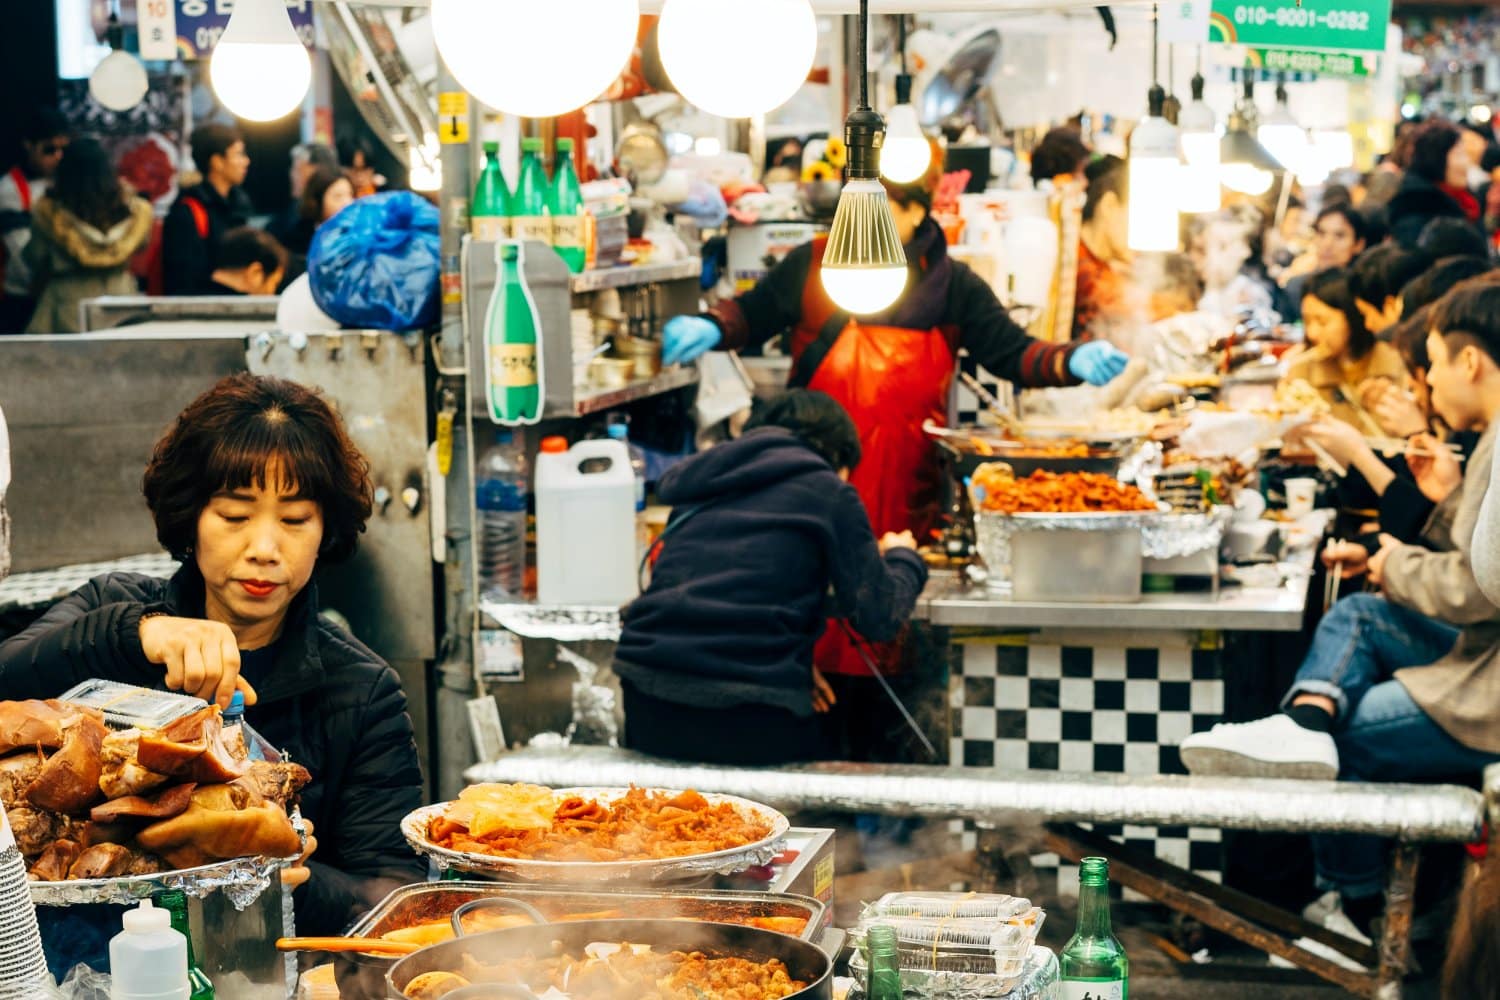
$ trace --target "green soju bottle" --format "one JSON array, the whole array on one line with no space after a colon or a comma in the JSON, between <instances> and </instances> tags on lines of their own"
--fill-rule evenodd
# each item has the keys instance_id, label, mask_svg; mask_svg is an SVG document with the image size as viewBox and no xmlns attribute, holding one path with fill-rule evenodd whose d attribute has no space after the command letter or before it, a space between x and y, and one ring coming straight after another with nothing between
<instances>
[{"instance_id":1,"label":"green soju bottle","mask_svg":"<svg viewBox=\"0 0 1500 1000\"><path fill-rule=\"evenodd\" d=\"M542 141L537 138L523 138L522 143L522 158L519 179L511 202L511 237L520 241L535 240L551 245L552 240L551 218L547 214L549 187L541 157Z\"/></svg>"},{"instance_id":2,"label":"green soju bottle","mask_svg":"<svg viewBox=\"0 0 1500 1000\"><path fill-rule=\"evenodd\" d=\"M553 246L573 274L585 269L586 257L585 211L579 182L574 163L574 139L561 137L557 142L557 157L548 205L551 216Z\"/></svg>"},{"instance_id":3,"label":"green soju bottle","mask_svg":"<svg viewBox=\"0 0 1500 1000\"><path fill-rule=\"evenodd\" d=\"M1111 926L1108 881L1108 859L1092 857L1083 859L1081 864L1078 920L1074 934L1060 954L1061 1000L1128 1000L1129 961Z\"/></svg>"},{"instance_id":4,"label":"green soju bottle","mask_svg":"<svg viewBox=\"0 0 1500 1000\"><path fill-rule=\"evenodd\" d=\"M196 960L193 946L188 913L188 904L186 894L179 890L168 890L157 894L156 903L168 911L172 928L182 934L187 940L186 946L190 1000L215 1000L215 988Z\"/></svg>"},{"instance_id":5,"label":"green soju bottle","mask_svg":"<svg viewBox=\"0 0 1500 1000\"><path fill-rule=\"evenodd\" d=\"M523 245L517 241L505 241L496 245L497 274L495 288L487 310L485 326L486 370L490 416L493 422L508 425L536 423L540 419L543 406L541 356L539 350L540 320L533 298L524 280Z\"/></svg>"},{"instance_id":6,"label":"green soju bottle","mask_svg":"<svg viewBox=\"0 0 1500 1000\"><path fill-rule=\"evenodd\" d=\"M470 211L471 223L471 232L474 238L487 241L499 241L509 236L510 196L498 160L499 144L487 141L484 145L485 163L476 186Z\"/></svg>"},{"instance_id":7,"label":"green soju bottle","mask_svg":"<svg viewBox=\"0 0 1500 1000\"><path fill-rule=\"evenodd\" d=\"M867 1000L902 1000L903 990L899 962L898 942L895 930L887 925L876 925L869 928L866 939L866 946L868 954L868 976L866 994Z\"/></svg>"}]
</instances>

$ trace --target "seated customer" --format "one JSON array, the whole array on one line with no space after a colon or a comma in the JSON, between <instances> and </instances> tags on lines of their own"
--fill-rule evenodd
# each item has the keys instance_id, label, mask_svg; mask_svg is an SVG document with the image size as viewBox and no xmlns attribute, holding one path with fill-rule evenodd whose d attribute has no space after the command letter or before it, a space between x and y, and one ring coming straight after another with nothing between
<instances>
[{"instance_id":1,"label":"seated customer","mask_svg":"<svg viewBox=\"0 0 1500 1000\"><path fill-rule=\"evenodd\" d=\"M1428 540L1441 551L1389 541L1369 560L1368 576L1384 593L1359 594L1340 600L1320 624L1281 714L1241 725L1223 724L1183 740L1181 757L1192 774L1205 774L1400 782L1474 773L1500 759L1500 609L1482 593L1470 564L1470 553L1482 500L1489 485L1500 406L1500 286L1458 288L1440 303L1428 342L1433 409L1452 427L1486 429L1470 460L1462 487L1441 504L1428 523ZM1345 912L1359 925L1378 912L1384 880L1384 845L1377 839L1347 836L1314 837L1320 885L1342 894Z\"/></svg>"},{"instance_id":2,"label":"seated customer","mask_svg":"<svg viewBox=\"0 0 1500 1000\"><path fill-rule=\"evenodd\" d=\"M1355 425L1369 433L1379 431L1368 411L1380 391L1389 385L1404 383L1406 372L1398 353L1388 344L1377 341L1367 328L1352 289L1349 271L1336 268L1315 273L1308 280L1301 306L1309 349L1293 359L1285 377L1285 382L1306 381L1326 400L1336 418Z\"/></svg>"},{"instance_id":3,"label":"seated customer","mask_svg":"<svg viewBox=\"0 0 1500 1000\"><path fill-rule=\"evenodd\" d=\"M1421 275L1432 262L1424 253L1404 249L1393 244L1374 245L1358 257L1349 268L1350 286L1369 332L1378 337L1403 317L1402 290L1408 283Z\"/></svg>"},{"instance_id":4,"label":"seated customer","mask_svg":"<svg viewBox=\"0 0 1500 1000\"><path fill-rule=\"evenodd\" d=\"M846 478L860 460L859 436L850 417L829 395L793 389L756 417L744 437L715 447L670 470L660 481L658 495L676 508L665 531L648 590L625 609L614 668L623 684L627 747L656 755L716 763L766 764L826 757L816 712L828 711L833 694L813 668L813 650L828 617L825 601L832 586L834 611L865 637L878 642L894 639L911 613L928 574L909 533L888 534L877 543L862 502Z\"/></svg>"},{"instance_id":5,"label":"seated customer","mask_svg":"<svg viewBox=\"0 0 1500 1000\"><path fill-rule=\"evenodd\" d=\"M212 288L204 293L214 295L274 295L278 292L288 264L288 253L273 237L261 230L246 226L231 230L220 241L216 254L216 266L211 276Z\"/></svg>"},{"instance_id":6,"label":"seated customer","mask_svg":"<svg viewBox=\"0 0 1500 1000\"><path fill-rule=\"evenodd\" d=\"M245 693L247 722L313 775L301 796L301 812L317 829L315 859L287 873L294 895L298 931L313 935L334 934L397 885L425 878L427 864L412 853L399 830L400 819L423 801L422 778L404 696L396 672L346 631L319 616L314 572L353 554L373 504L367 465L329 404L313 391L285 380L241 374L227 377L190 404L158 442L144 477L144 491L161 544L183 564L169 581L126 572L97 577L60 602L24 631L0 644L0 699L53 698L85 679L96 677L192 694L225 707L237 688Z\"/></svg>"}]
</instances>

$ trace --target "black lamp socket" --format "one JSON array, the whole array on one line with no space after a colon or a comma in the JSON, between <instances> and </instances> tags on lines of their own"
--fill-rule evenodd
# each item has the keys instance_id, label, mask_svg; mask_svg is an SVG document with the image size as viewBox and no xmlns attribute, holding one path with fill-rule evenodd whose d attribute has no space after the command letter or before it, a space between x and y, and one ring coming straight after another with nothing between
<instances>
[{"instance_id":1,"label":"black lamp socket","mask_svg":"<svg viewBox=\"0 0 1500 1000\"><path fill-rule=\"evenodd\" d=\"M885 133L885 123L883 118L870 108L858 108L847 117L844 126L844 135L848 156L846 174L847 180L868 179L873 180L879 178L879 154L882 147Z\"/></svg>"}]
</instances>

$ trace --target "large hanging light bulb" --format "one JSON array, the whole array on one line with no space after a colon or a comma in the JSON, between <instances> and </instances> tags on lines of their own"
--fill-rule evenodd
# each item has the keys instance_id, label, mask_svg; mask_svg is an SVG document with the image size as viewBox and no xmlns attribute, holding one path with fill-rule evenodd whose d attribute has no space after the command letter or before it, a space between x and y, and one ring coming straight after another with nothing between
<instances>
[{"instance_id":1,"label":"large hanging light bulb","mask_svg":"<svg viewBox=\"0 0 1500 1000\"><path fill-rule=\"evenodd\" d=\"M663 69L682 96L702 110L726 118L744 118L767 113L788 101L806 81L816 55L817 22L809 0L757 0L751 13L741 0L667 0L662 7L657 34ZM733 24L732 44L716 44L712 41Z\"/></svg>"},{"instance_id":2,"label":"large hanging light bulb","mask_svg":"<svg viewBox=\"0 0 1500 1000\"><path fill-rule=\"evenodd\" d=\"M921 128L916 109L910 104L913 81L906 64L906 14L898 15L898 49L902 69L895 82L896 102L887 116L887 131L880 157L881 175L896 184L909 184L921 179L931 167L932 155L931 144Z\"/></svg>"},{"instance_id":3,"label":"large hanging light bulb","mask_svg":"<svg viewBox=\"0 0 1500 1000\"><path fill-rule=\"evenodd\" d=\"M1196 214L1217 211L1221 206L1221 181L1220 142L1215 115L1203 98L1205 83L1200 71L1193 76L1191 84L1192 99L1182 110L1179 116L1180 145L1184 164L1181 173L1178 204L1181 213Z\"/></svg>"},{"instance_id":4,"label":"large hanging light bulb","mask_svg":"<svg viewBox=\"0 0 1500 1000\"><path fill-rule=\"evenodd\" d=\"M1166 94L1159 82L1154 82L1148 93L1148 115L1134 129L1129 140L1127 242L1131 250L1150 252L1175 251L1179 242L1179 225L1177 203L1180 168L1178 132L1163 116ZM1157 12L1153 3L1153 81L1157 76Z\"/></svg>"},{"instance_id":5,"label":"large hanging light bulb","mask_svg":"<svg viewBox=\"0 0 1500 1000\"><path fill-rule=\"evenodd\" d=\"M1272 111L1258 126L1256 136L1261 145L1286 169L1300 175L1307 169L1309 142L1307 133L1297 122L1290 112L1284 73L1279 80L1275 91L1276 102Z\"/></svg>"},{"instance_id":6,"label":"large hanging light bulb","mask_svg":"<svg viewBox=\"0 0 1500 1000\"><path fill-rule=\"evenodd\" d=\"M846 177L827 242L821 269L822 285L834 304L856 316L882 312L897 301L907 283L907 262L884 187L879 182L881 149L884 136L884 120L868 106L867 60L868 0L859 0L859 56L860 104L845 120L845 141L848 151Z\"/></svg>"},{"instance_id":7,"label":"large hanging light bulb","mask_svg":"<svg viewBox=\"0 0 1500 1000\"><path fill-rule=\"evenodd\" d=\"M509 0L431 0L435 46L458 82L479 100L494 109L524 117L545 118L573 111L593 101L617 78L634 48L639 22L639 0ZM699 40L705 48L713 47L707 37Z\"/></svg>"},{"instance_id":8,"label":"large hanging light bulb","mask_svg":"<svg viewBox=\"0 0 1500 1000\"><path fill-rule=\"evenodd\" d=\"M300 106L309 90L311 79L310 55L295 31L283 0L237 0L225 31L213 51L210 64L210 76L215 93L227 109L240 118L252 121L272 121L282 118Z\"/></svg>"},{"instance_id":9,"label":"large hanging light bulb","mask_svg":"<svg viewBox=\"0 0 1500 1000\"><path fill-rule=\"evenodd\" d=\"M1257 119L1253 97L1254 79L1246 70L1242 99L1235 107L1230 117L1227 130L1220 144L1221 171L1220 178L1223 185L1233 191L1252 196L1259 196L1269 190L1282 166L1251 133Z\"/></svg>"},{"instance_id":10,"label":"large hanging light bulb","mask_svg":"<svg viewBox=\"0 0 1500 1000\"><path fill-rule=\"evenodd\" d=\"M118 1L110 11L106 38L112 50L94 69L89 79L88 88L93 100L107 109L119 112L127 111L138 105L148 92L148 80L144 66L137 56L125 50L123 42L123 33L118 14Z\"/></svg>"}]
</instances>

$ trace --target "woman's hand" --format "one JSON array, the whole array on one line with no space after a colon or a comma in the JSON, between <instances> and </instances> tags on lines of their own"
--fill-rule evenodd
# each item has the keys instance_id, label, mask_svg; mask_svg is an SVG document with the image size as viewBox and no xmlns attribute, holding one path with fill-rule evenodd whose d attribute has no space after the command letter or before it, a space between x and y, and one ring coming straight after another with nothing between
<instances>
[{"instance_id":1,"label":"woman's hand","mask_svg":"<svg viewBox=\"0 0 1500 1000\"><path fill-rule=\"evenodd\" d=\"M1317 420L1293 429L1287 433L1288 442L1300 444L1311 441L1320 446L1342 465L1351 466L1360 455L1371 449L1360 431L1349 424L1325 415Z\"/></svg>"},{"instance_id":2,"label":"woman's hand","mask_svg":"<svg viewBox=\"0 0 1500 1000\"><path fill-rule=\"evenodd\" d=\"M242 691L247 705L255 705L256 695L252 686L239 675L240 655L234 633L221 622L159 615L146 618L139 625L139 635L143 651L148 661L166 666L166 686L227 708L236 689Z\"/></svg>"},{"instance_id":3,"label":"woman's hand","mask_svg":"<svg viewBox=\"0 0 1500 1000\"><path fill-rule=\"evenodd\" d=\"M1442 503L1462 482L1462 470L1457 457L1445 444L1429 434L1418 434L1409 439L1406 457L1407 464L1422 494L1434 503Z\"/></svg>"},{"instance_id":4,"label":"woman's hand","mask_svg":"<svg viewBox=\"0 0 1500 1000\"><path fill-rule=\"evenodd\" d=\"M915 550L917 546L914 537L910 531L904 531L899 533L893 532L886 533L878 542L879 550L882 556L894 549L906 549Z\"/></svg>"},{"instance_id":5,"label":"woman's hand","mask_svg":"<svg viewBox=\"0 0 1500 1000\"><path fill-rule=\"evenodd\" d=\"M1385 565L1391 553L1401 547L1401 543L1392 536L1382 533L1380 537L1381 548L1369 558L1368 573L1370 582L1378 586L1383 586Z\"/></svg>"},{"instance_id":6,"label":"woman's hand","mask_svg":"<svg viewBox=\"0 0 1500 1000\"><path fill-rule=\"evenodd\" d=\"M1369 558L1369 551L1362 545L1354 542L1342 541L1327 545L1320 556L1324 566L1331 570L1338 565L1341 570L1340 577L1345 580L1358 576L1366 572Z\"/></svg>"},{"instance_id":7,"label":"woman's hand","mask_svg":"<svg viewBox=\"0 0 1500 1000\"><path fill-rule=\"evenodd\" d=\"M1392 384L1386 384L1368 408L1371 414L1385 433L1394 437L1406 438L1428 432L1427 418L1412 398L1404 391Z\"/></svg>"},{"instance_id":8,"label":"woman's hand","mask_svg":"<svg viewBox=\"0 0 1500 1000\"><path fill-rule=\"evenodd\" d=\"M283 885L289 889L294 889L306 883L310 878L311 872L306 866L306 862L317 847L317 841L314 835L314 826L312 822L304 819L305 837L303 852L292 866L282 870L281 875Z\"/></svg>"},{"instance_id":9,"label":"woman's hand","mask_svg":"<svg viewBox=\"0 0 1500 1000\"><path fill-rule=\"evenodd\" d=\"M813 684L812 695L814 712L820 714L827 714L836 703L836 696L831 686L823 675L817 668L813 668L812 674Z\"/></svg>"}]
</instances>

